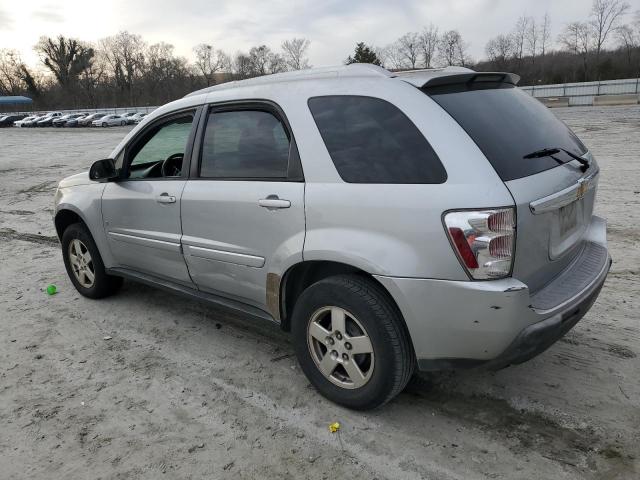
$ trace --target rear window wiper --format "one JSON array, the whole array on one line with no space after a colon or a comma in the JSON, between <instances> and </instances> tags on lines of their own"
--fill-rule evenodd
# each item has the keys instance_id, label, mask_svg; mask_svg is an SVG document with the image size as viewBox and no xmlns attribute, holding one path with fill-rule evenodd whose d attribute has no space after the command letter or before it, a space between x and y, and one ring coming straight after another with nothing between
<instances>
[{"instance_id":1,"label":"rear window wiper","mask_svg":"<svg viewBox=\"0 0 640 480\"><path fill-rule=\"evenodd\" d=\"M565 153L573 159L578 161L581 165L581 169L584 173L590 166L590 162L584 158L574 154L568 150L561 148L553 147L555 148L546 148L539 150L533 152L523 156L524 159L531 159L536 158L549 157L561 164L564 164L565 162L554 156L561 152Z\"/></svg>"}]
</instances>

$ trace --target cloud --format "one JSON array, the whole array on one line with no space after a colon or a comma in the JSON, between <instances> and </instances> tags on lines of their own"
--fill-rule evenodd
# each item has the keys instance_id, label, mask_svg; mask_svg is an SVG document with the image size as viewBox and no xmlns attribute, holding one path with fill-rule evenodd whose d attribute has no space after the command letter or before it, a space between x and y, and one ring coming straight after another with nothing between
<instances>
[{"instance_id":1,"label":"cloud","mask_svg":"<svg viewBox=\"0 0 640 480\"><path fill-rule=\"evenodd\" d=\"M150 44L163 41L174 45L176 54L191 57L193 45L208 42L230 54L264 44L277 51L283 40L294 37L305 37L312 41L309 53L311 63L317 66L341 63L353 50L356 43L361 41L374 46L383 47L407 32L415 32L432 23L442 31L457 29L470 45L470 53L476 60L484 57L484 45L493 36L511 31L520 15L531 15L539 19L548 11L552 18L553 40L567 22L585 19L589 13L591 0L418 0L295 0L143 0L63 0L55 4L50 0L30 0L11 10L4 6L8 2L0 0L0 46L19 49L26 59L34 58L31 48L40 35L54 36L60 34L92 42L124 30L141 35Z\"/></svg>"},{"instance_id":2,"label":"cloud","mask_svg":"<svg viewBox=\"0 0 640 480\"><path fill-rule=\"evenodd\" d=\"M59 13L55 7L46 6L31 13L32 19L39 20L44 22L55 23L61 23L66 19L63 15Z\"/></svg>"},{"instance_id":3,"label":"cloud","mask_svg":"<svg viewBox=\"0 0 640 480\"><path fill-rule=\"evenodd\" d=\"M13 22L8 13L6 13L1 7L0 9L0 29L9 29L12 25Z\"/></svg>"}]
</instances>

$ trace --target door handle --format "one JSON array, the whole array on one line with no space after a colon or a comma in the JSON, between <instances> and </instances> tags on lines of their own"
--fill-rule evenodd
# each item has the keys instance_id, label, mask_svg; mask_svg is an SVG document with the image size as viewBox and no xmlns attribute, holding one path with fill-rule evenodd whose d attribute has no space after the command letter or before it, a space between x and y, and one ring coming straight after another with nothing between
<instances>
[{"instance_id":1,"label":"door handle","mask_svg":"<svg viewBox=\"0 0 640 480\"><path fill-rule=\"evenodd\" d=\"M170 196L165 192L156 197L156 202L166 204L171 203L175 203L176 201L176 197L174 196Z\"/></svg>"},{"instance_id":2,"label":"door handle","mask_svg":"<svg viewBox=\"0 0 640 480\"><path fill-rule=\"evenodd\" d=\"M279 209L290 208L291 204L290 200L283 199L279 199L278 195L270 195L266 198L258 200L258 205L265 208L270 209Z\"/></svg>"}]
</instances>

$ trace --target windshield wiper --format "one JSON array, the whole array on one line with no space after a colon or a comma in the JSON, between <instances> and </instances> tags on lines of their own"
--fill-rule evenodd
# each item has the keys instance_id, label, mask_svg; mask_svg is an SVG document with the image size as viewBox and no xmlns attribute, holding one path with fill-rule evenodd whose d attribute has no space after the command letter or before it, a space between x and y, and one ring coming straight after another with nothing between
<instances>
[{"instance_id":1,"label":"windshield wiper","mask_svg":"<svg viewBox=\"0 0 640 480\"><path fill-rule=\"evenodd\" d=\"M561 148L553 147L555 148L546 148L539 150L533 152L523 156L524 159L531 159L536 158L549 157L561 164L567 163L554 156L561 152L565 153L569 156L574 160L578 161L581 165L581 169L584 173L590 166L590 162L584 158L581 157L573 153L568 150Z\"/></svg>"}]
</instances>

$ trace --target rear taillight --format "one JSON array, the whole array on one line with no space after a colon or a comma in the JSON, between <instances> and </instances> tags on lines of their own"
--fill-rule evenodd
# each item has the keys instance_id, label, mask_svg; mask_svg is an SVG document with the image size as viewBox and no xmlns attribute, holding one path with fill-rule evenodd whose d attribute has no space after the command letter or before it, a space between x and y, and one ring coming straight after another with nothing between
<instances>
[{"instance_id":1,"label":"rear taillight","mask_svg":"<svg viewBox=\"0 0 640 480\"><path fill-rule=\"evenodd\" d=\"M515 243L515 212L513 208L500 209L451 211L445 214L444 221L446 229L452 244L462 264L473 279L494 279L507 276L511 273Z\"/></svg>"}]
</instances>

